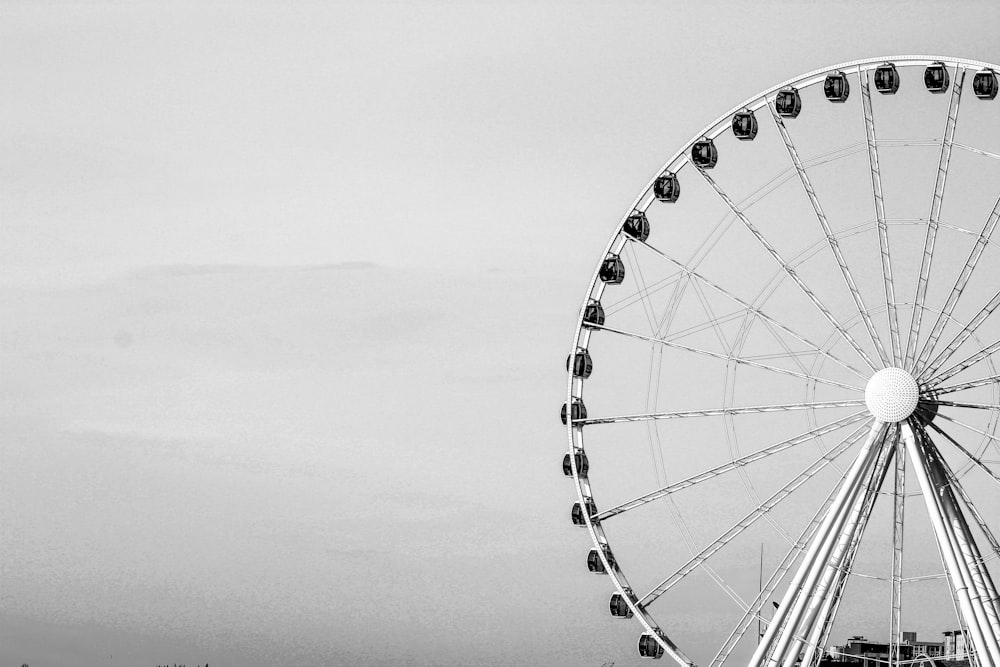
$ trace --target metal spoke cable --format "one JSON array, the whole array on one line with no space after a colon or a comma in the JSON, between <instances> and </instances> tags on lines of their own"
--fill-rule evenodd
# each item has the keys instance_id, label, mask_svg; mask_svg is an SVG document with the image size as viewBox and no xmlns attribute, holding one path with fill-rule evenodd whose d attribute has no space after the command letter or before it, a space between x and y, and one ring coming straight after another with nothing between
<instances>
[{"instance_id":1,"label":"metal spoke cable","mask_svg":"<svg viewBox=\"0 0 1000 667\"><path fill-rule=\"evenodd\" d=\"M944 371L938 373L929 379L921 380L928 388L932 389L941 383L957 374L989 357L994 353L1000 350L1000 340L997 340L975 353Z\"/></svg>"},{"instance_id":2,"label":"metal spoke cable","mask_svg":"<svg viewBox=\"0 0 1000 667\"><path fill-rule=\"evenodd\" d=\"M878 369L873 361L820 300L802 280L791 266L784 260L773 246L749 220L743 212L710 176L702 169L697 169L717 194L730 208L763 247L782 268L834 328L839 332L841 336L856 352L873 371Z\"/></svg>"},{"instance_id":3,"label":"metal spoke cable","mask_svg":"<svg viewBox=\"0 0 1000 667\"><path fill-rule=\"evenodd\" d=\"M808 431L732 461L715 467L674 483L662 487L598 514L594 519L602 521L681 490L708 480L740 467L769 457L797 445L809 442L815 438L861 421L869 416L867 411L862 411Z\"/></svg>"},{"instance_id":4,"label":"metal spoke cable","mask_svg":"<svg viewBox=\"0 0 1000 667\"><path fill-rule=\"evenodd\" d=\"M783 404L721 408L655 413L638 414L573 420L574 425L587 425L654 420L697 417L711 417L732 414L742 414L835 408L864 406L866 402L862 399L856 400L828 401L805 403Z\"/></svg>"},{"instance_id":5,"label":"metal spoke cable","mask_svg":"<svg viewBox=\"0 0 1000 667\"><path fill-rule=\"evenodd\" d=\"M879 245L883 276L884 290L893 359L893 365L898 366L902 360L902 354L890 255L882 189L880 168L878 158L877 143L870 93L870 72L866 69L863 76L859 66L858 74L861 86L863 114L865 122L876 222L879 238Z\"/></svg>"},{"instance_id":6,"label":"metal spoke cable","mask_svg":"<svg viewBox=\"0 0 1000 667\"><path fill-rule=\"evenodd\" d=\"M859 289L851 273L838 241L831 227L812 184L785 125L773 104L769 102L768 107L799 177L800 181L826 237L829 246L841 270L842 275L867 330L870 338L884 366L892 365L888 357L868 312Z\"/></svg>"},{"instance_id":7,"label":"metal spoke cable","mask_svg":"<svg viewBox=\"0 0 1000 667\"><path fill-rule=\"evenodd\" d=\"M963 454L974 464L983 471L996 482L1000 485L1000 476L987 466L976 456L938 426L931 421L928 425L945 438Z\"/></svg>"},{"instance_id":8,"label":"metal spoke cable","mask_svg":"<svg viewBox=\"0 0 1000 667\"><path fill-rule=\"evenodd\" d=\"M921 371L921 378L930 376L958 350L975 332L978 328L993 312L1000 304L1000 290L998 290L991 299L978 313L953 339L942 352Z\"/></svg>"},{"instance_id":9,"label":"metal spoke cable","mask_svg":"<svg viewBox=\"0 0 1000 667\"><path fill-rule=\"evenodd\" d=\"M944 387L934 388L934 394L939 395L957 392L977 387L1000 383L1000 376L996 375L970 381L956 385L952 385Z\"/></svg>"},{"instance_id":10,"label":"metal spoke cable","mask_svg":"<svg viewBox=\"0 0 1000 667\"><path fill-rule=\"evenodd\" d=\"M707 278L688 268L678 261L652 246L649 246L653 251L688 274L693 279L698 281L757 316L763 321L772 324L785 333L815 350L819 354L851 372L858 377L866 381L870 377L848 363L829 352L765 313Z\"/></svg>"},{"instance_id":11,"label":"metal spoke cable","mask_svg":"<svg viewBox=\"0 0 1000 667\"><path fill-rule=\"evenodd\" d=\"M983 227L961 273L960 273L944 306L939 314L934 326L917 359L916 368L923 368L936 346L941 334L980 259L1000 219L1000 197L998 197L991 213Z\"/></svg>"},{"instance_id":12,"label":"metal spoke cable","mask_svg":"<svg viewBox=\"0 0 1000 667\"><path fill-rule=\"evenodd\" d=\"M968 403L956 402L941 400L928 401L939 406L946 406L971 409L994 410L1000 410L1000 406L996 405L973 403Z\"/></svg>"},{"instance_id":13,"label":"metal spoke cable","mask_svg":"<svg viewBox=\"0 0 1000 667\"><path fill-rule=\"evenodd\" d=\"M846 451L864 436L867 426L866 422L834 448L822 455L784 486L773 494L769 498L746 515L738 522L724 532L715 540L639 600L639 604L645 607L653 602L705 561L738 536L812 477Z\"/></svg>"},{"instance_id":14,"label":"metal spoke cable","mask_svg":"<svg viewBox=\"0 0 1000 667\"><path fill-rule=\"evenodd\" d=\"M760 363L751 360L678 343L637 333L625 331L604 325L590 325L590 328L650 342L667 347L736 363L812 381L819 383L860 392L865 391L857 386L813 376L783 368Z\"/></svg>"},{"instance_id":15,"label":"metal spoke cable","mask_svg":"<svg viewBox=\"0 0 1000 667\"><path fill-rule=\"evenodd\" d=\"M952 143L956 126L965 72L963 68L957 75L953 88L939 159L927 230L924 243L910 326L905 355L904 368L911 372L920 331L924 302L926 295L940 215L950 162Z\"/></svg>"}]
</instances>

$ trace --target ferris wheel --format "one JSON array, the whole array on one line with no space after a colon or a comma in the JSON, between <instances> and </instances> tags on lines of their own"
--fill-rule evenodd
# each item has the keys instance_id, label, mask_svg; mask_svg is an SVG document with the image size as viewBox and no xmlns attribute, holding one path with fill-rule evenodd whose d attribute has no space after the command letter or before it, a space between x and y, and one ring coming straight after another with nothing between
<instances>
[{"instance_id":1,"label":"ferris wheel","mask_svg":"<svg viewBox=\"0 0 1000 667\"><path fill-rule=\"evenodd\" d=\"M830 646L859 633L884 639L892 666L919 658L915 637L960 629L972 665L1000 665L1000 542L995 528L1000 511L1000 315L991 317L1000 300L1000 112L996 65L953 57L895 56L854 61L811 72L759 93L708 125L668 160L626 211L601 255L580 310L567 368L568 388L561 414L570 445L562 466L577 488L569 519L589 533L593 546L580 568L610 578L608 617L638 621L638 655L690 665L816 666Z\"/></svg>"}]
</instances>

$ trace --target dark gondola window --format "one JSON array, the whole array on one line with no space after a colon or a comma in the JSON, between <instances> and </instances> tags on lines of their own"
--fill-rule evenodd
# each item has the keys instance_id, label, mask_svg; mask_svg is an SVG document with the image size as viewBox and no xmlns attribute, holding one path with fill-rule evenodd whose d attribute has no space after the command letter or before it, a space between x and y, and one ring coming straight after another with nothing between
<instances>
[{"instance_id":1,"label":"dark gondola window","mask_svg":"<svg viewBox=\"0 0 1000 667\"><path fill-rule=\"evenodd\" d=\"M886 63L876 68L874 76L875 86L879 93L884 94L894 94L898 91L900 83L900 76L895 66L890 63Z\"/></svg>"},{"instance_id":2,"label":"dark gondola window","mask_svg":"<svg viewBox=\"0 0 1000 667\"><path fill-rule=\"evenodd\" d=\"M586 479L589 469L589 462L586 456L586 454L582 452L577 452L574 456L577 469L579 476ZM565 476L572 477L572 472L570 454L566 453L563 460L563 471Z\"/></svg>"},{"instance_id":3,"label":"dark gondola window","mask_svg":"<svg viewBox=\"0 0 1000 667\"><path fill-rule=\"evenodd\" d=\"M702 169L711 169L717 164L718 158L718 152L712 139L704 139L694 143L691 150L691 154L692 162L698 167Z\"/></svg>"},{"instance_id":4,"label":"dark gondola window","mask_svg":"<svg viewBox=\"0 0 1000 667\"><path fill-rule=\"evenodd\" d=\"M980 99L987 100L994 100L998 91L998 81L996 73L991 70L984 70L976 73L973 83L974 94Z\"/></svg>"},{"instance_id":5,"label":"dark gondola window","mask_svg":"<svg viewBox=\"0 0 1000 667\"><path fill-rule=\"evenodd\" d=\"M751 141L756 137L758 130L758 124L755 116L752 111L748 111L739 112L734 115L732 122L732 127L734 135L740 140L747 141Z\"/></svg>"},{"instance_id":6,"label":"dark gondola window","mask_svg":"<svg viewBox=\"0 0 1000 667\"><path fill-rule=\"evenodd\" d=\"M605 313L601 302L597 300L590 300L584 310L583 321L586 324L601 326L605 324Z\"/></svg>"},{"instance_id":7,"label":"dark gondola window","mask_svg":"<svg viewBox=\"0 0 1000 667\"><path fill-rule=\"evenodd\" d=\"M580 348L574 354L568 355L566 363L567 371L572 371L574 377L586 379L590 377L593 367L592 359L589 353L586 349Z\"/></svg>"},{"instance_id":8,"label":"dark gondola window","mask_svg":"<svg viewBox=\"0 0 1000 667\"><path fill-rule=\"evenodd\" d=\"M832 102L839 103L845 102L848 98L850 90L849 83L846 75L842 71L837 73L828 75L825 80L824 85L824 91L826 98Z\"/></svg>"},{"instance_id":9,"label":"dark gondola window","mask_svg":"<svg viewBox=\"0 0 1000 667\"><path fill-rule=\"evenodd\" d=\"M643 211L633 211L626 219L623 225L623 232L641 242L645 242L648 238L650 231L650 226L647 217Z\"/></svg>"},{"instance_id":10,"label":"dark gondola window","mask_svg":"<svg viewBox=\"0 0 1000 667\"><path fill-rule=\"evenodd\" d=\"M943 93L948 90L950 81L948 70L943 63L937 62L925 68L924 77L925 87L931 92L937 94Z\"/></svg>"},{"instance_id":11,"label":"dark gondola window","mask_svg":"<svg viewBox=\"0 0 1000 667\"><path fill-rule=\"evenodd\" d=\"M777 95L775 101L775 105L778 115L789 118L796 118L799 114L801 110L801 98L796 88L789 88L791 89L780 91Z\"/></svg>"},{"instance_id":12,"label":"dark gondola window","mask_svg":"<svg viewBox=\"0 0 1000 667\"><path fill-rule=\"evenodd\" d=\"M625 269L623 263L618 255L610 255L604 261L599 272L599 276L602 281L607 284L621 284L625 276Z\"/></svg>"},{"instance_id":13,"label":"dark gondola window","mask_svg":"<svg viewBox=\"0 0 1000 667\"><path fill-rule=\"evenodd\" d=\"M654 195L656 199L662 202L671 203L676 202L680 194L680 184L676 175L670 172L666 172L657 178L654 184Z\"/></svg>"}]
</instances>

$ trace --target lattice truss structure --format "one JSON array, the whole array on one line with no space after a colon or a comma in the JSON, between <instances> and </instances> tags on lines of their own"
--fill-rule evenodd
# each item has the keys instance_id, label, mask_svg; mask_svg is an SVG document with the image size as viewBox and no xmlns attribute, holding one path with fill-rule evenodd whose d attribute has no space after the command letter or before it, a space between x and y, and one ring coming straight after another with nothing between
<instances>
[{"instance_id":1,"label":"lattice truss structure","mask_svg":"<svg viewBox=\"0 0 1000 667\"><path fill-rule=\"evenodd\" d=\"M569 445L562 467L577 489L570 520L591 535L588 570L611 578L610 616L640 622L639 655L672 659L682 665L816 666L829 646L857 633L888 638L891 665L913 658L901 638L904 625L925 635L962 629L974 665L1000 665L1000 606L996 579L1000 547L993 528L1000 509L1000 445L998 441L1000 322L991 317L1000 299L1000 120L995 65L951 57L893 56L846 63L796 78L759 94L717 119L667 161L624 214L599 261L582 304L567 368L568 386L562 413Z\"/></svg>"}]
</instances>

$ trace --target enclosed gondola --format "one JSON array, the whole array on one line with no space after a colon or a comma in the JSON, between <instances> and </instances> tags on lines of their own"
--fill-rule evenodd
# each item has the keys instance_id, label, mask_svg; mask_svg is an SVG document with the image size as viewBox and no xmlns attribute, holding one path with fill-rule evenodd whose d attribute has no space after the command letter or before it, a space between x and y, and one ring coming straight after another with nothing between
<instances>
[{"instance_id":1,"label":"enclosed gondola","mask_svg":"<svg viewBox=\"0 0 1000 667\"><path fill-rule=\"evenodd\" d=\"M573 504L571 511L571 520L574 525L579 526L586 526L586 517L590 517L592 521L597 514L596 506L592 498L588 497L584 497L584 503L583 507L579 502Z\"/></svg>"},{"instance_id":2,"label":"enclosed gondola","mask_svg":"<svg viewBox=\"0 0 1000 667\"><path fill-rule=\"evenodd\" d=\"M588 555L587 560L588 570L593 573L598 574L606 574L607 571L597 549L591 549ZM607 544L603 544L602 549L609 566L615 569L616 565L612 552Z\"/></svg>"},{"instance_id":3,"label":"enclosed gondola","mask_svg":"<svg viewBox=\"0 0 1000 667\"><path fill-rule=\"evenodd\" d=\"M641 242L645 242L649 238L650 228L649 222L645 213L641 211L633 211L626 219L623 225L622 231L626 234Z\"/></svg>"},{"instance_id":4,"label":"enclosed gondola","mask_svg":"<svg viewBox=\"0 0 1000 667\"><path fill-rule=\"evenodd\" d=\"M591 299L585 307L583 315L583 323L587 325L602 326L605 322L605 313L601 302L598 300Z\"/></svg>"},{"instance_id":5,"label":"enclosed gondola","mask_svg":"<svg viewBox=\"0 0 1000 667\"><path fill-rule=\"evenodd\" d=\"M691 157L692 161L698 168L705 169L711 169L717 164L718 158L718 152L716 147L711 139L705 138L694 143L691 149Z\"/></svg>"},{"instance_id":6,"label":"enclosed gondola","mask_svg":"<svg viewBox=\"0 0 1000 667\"><path fill-rule=\"evenodd\" d=\"M756 137L758 130L758 122L753 112L748 110L735 113L732 120L732 130L737 139L744 141L751 141Z\"/></svg>"},{"instance_id":7,"label":"enclosed gondola","mask_svg":"<svg viewBox=\"0 0 1000 667\"><path fill-rule=\"evenodd\" d=\"M874 81L876 89L879 93L886 95L890 95L894 94L898 91L900 83L900 76L894 64L890 63L884 63L876 68L874 74Z\"/></svg>"},{"instance_id":8,"label":"enclosed gondola","mask_svg":"<svg viewBox=\"0 0 1000 667\"><path fill-rule=\"evenodd\" d=\"M620 618L627 619L633 617L633 613L626 599L622 594L616 592L611 596L609 605L611 615L616 618ZM634 600L631 589L626 588L626 593Z\"/></svg>"},{"instance_id":9,"label":"enclosed gondola","mask_svg":"<svg viewBox=\"0 0 1000 667\"><path fill-rule=\"evenodd\" d=\"M571 371L574 377L585 379L590 377L593 367L592 359L587 350L583 348L578 348L576 352L567 356L566 366L567 371Z\"/></svg>"},{"instance_id":10,"label":"enclosed gondola","mask_svg":"<svg viewBox=\"0 0 1000 667\"><path fill-rule=\"evenodd\" d=\"M925 87L932 93L939 94L947 92L949 88L950 79L948 70L944 64L940 62L935 62L926 68L924 74L924 79Z\"/></svg>"},{"instance_id":11,"label":"enclosed gondola","mask_svg":"<svg viewBox=\"0 0 1000 667\"><path fill-rule=\"evenodd\" d=\"M589 469L589 461L584 451L580 450L573 455L579 476L586 479ZM562 468L565 476L572 477L571 455L568 451L564 456Z\"/></svg>"},{"instance_id":12,"label":"enclosed gondola","mask_svg":"<svg viewBox=\"0 0 1000 667\"><path fill-rule=\"evenodd\" d=\"M641 658L659 659L663 656L664 650L662 646L653 635L645 633L640 636L638 643L638 652Z\"/></svg>"},{"instance_id":13,"label":"enclosed gondola","mask_svg":"<svg viewBox=\"0 0 1000 667\"><path fill-rule=\"evenodd\" d=\"M656 178L653 189L655 198L662 202L671 203L676 202L680 194L680 183L675 173L667 172Z\"/></svg>"},{"instance_id":14,"label":"enclosed gondola","mask_svg":"<svg viewBox=\"0 0 1000 667\"><path fill-rule=\"evenodd\" d=\"M849 96L850 88L847 76L843 71L827 75L824 84L824 94L829 101L836 103L845 103Z\"/></svg>"},{"instance_id":15,"label":"enclosed gondola","mask_svg":"<svg viewBox=\"0 0 1000 667\"><path fill-rule=\"evenodd\" d=\"M618 255L610 254L602 263L599 273L599 277L604 283L617 285L623 282L625 275L625 268L623 263Z\"/></svg>"},{"instance_id":16,"label":"enclosed gondola","mask_svg":"<svg viewBox=\"0 0 1000 667\"><path fill-rule=\"evenodd\" d=\"M775 108L779 116L790 118L795 118L799 115L802 106L801 97L798 90L793 87L777 92L775 100Z\"/></svg>"},{"instance_id":17,"label":"enclosed gondola","mask_svg":"<svg viewBox=\"0 0 1000 667\"><path fill-rule=\"evenodd\" d=\"M574 397L572 400L572 413L571 418L574 420L587 419L587 410L582 400ZM561 410L561 420L564 426L567 424L567 405L564 403Z\"/></svg>"},{"instance_id":18,"label":"enclosed gondola","mask_svg":"<svg viewBox=\"0 0 1000 667\"><path fill-rule=\"evenodd\" d=\"M998 80L995 72L989 69L976 72L973 82L973 89L975 94L979 99L988 100L992 100L996 97L998 90Z\"/></svg>"}]
</instances>

